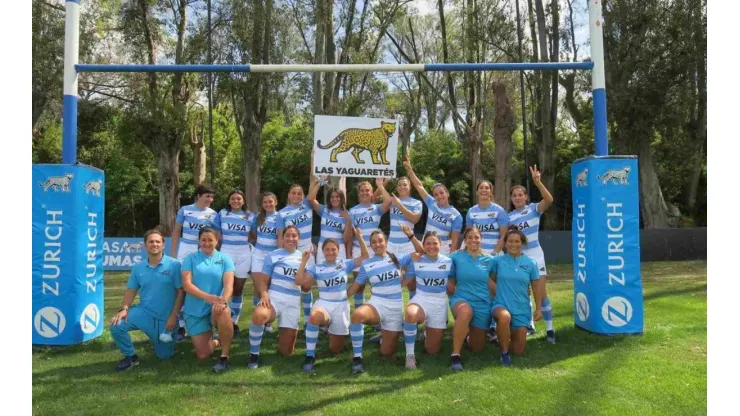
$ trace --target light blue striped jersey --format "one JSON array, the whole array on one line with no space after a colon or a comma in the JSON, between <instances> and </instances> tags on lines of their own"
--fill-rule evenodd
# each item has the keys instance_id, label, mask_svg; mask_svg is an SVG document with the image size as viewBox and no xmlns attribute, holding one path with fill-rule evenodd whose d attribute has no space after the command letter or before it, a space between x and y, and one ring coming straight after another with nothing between
<instances>
[{"instance_id":1,"label":"light blue striped jersey","mask_svg":"<svg viewBox=\"0 0 740 416\"><path fill-rule=\"evenodd\" d=\"M364 240L369 246L370 240L370 234L375 230L379 228L382 213L380 204L369 204L365 205L359 204L352 208L351 207L349 214L354 226L361 229ZM353 246L359 249L359 241L356 236L353 242ZM405 241L409 241L407 237Z\"/></svg>"},{"instance_id":2,"label":"light blue striped jersey","mask_svg":"<svg viewBox=\"0 0 740 416\"><path fill-rule=\"evenodd\" d=\"M321 204L321 227L319 243L319 248L327 238L334 238L339 244L344 244L344 232L346 228L346 219L341 215L339 210L330 210L325 206Z\"/></svg>"},{"instance_id":3,"label":"light blue striped jersey","mask_svg":"<svg viewBox=\"0 0 740 416\"><path fill-rule=\"evenodd\" d=\"M461 232L463 224L463 219L461 213L451 205L444 207L440 207L432 196L428 195L425 201L428 208L428 213L425 232L436 231L442 242L450 240L450 233L454 231Z\"/></svg>"},{"instance_id":4,"label":"light blue striped jersey","mask_svg":"<svg viewBox=\"0 0 740 416\"><path fill-rule=\"evenodd\" d=\"M319 299L334 302L347 302L347 276L354 270L354 260L351 259L347 260L339 259L333 264L324 263L317 265L312 265L306 269L306 273L312 276L316 283L319 290Z\"/></svg>"},{"instance_id":5,"label":"light blue striped jersey","mask_svg":"<svg viewBox=\"0 0 740 416\"><path fill-rule=\"evenodd\" d=\"M245 246L249 244L249 235L253 228L257 215L251 212L240 211L234 212L230 210L223 209L219 211L216 220L216 225L220 227L223 238L222 244L222 248L231 246L234 247Z\"/></svg>"},{"instance_id":6,"label":"light blue striped jersey","mask_svg":"<svg viewBox=\"0 0 740 416\"><path fill-rule=\"evenodd\" d=\"M400 268L395 265L389 255L387 254L382 257L376 255L363 261L360 267L356 280L358 284L363 285L369 282L371 287L371 296L386 299L402 301L402 295L401 282L402 276Z\"/></svg>"},{"instance_id":7,"label":"light blue striped jersey","mask_svg":"<svg viewBox=\"0 0 740 416\"><path fill-rule=\"evenodd\" d=\"M278 216L277 212L275 212L266 214L265 219L263 224L258 224L258 219L256 218L253 224L254 229L256 232L256 241L255 248L264 252L270 252L277 249L277 234L276 223Z\"/></svg>"},{"instance_id":8,"label":"light blue striped jersey","mask_svg":"<svg viewBox=\"0 0 740 416\"><path fill-rule=\"evenodd\" d=\"M518 210L513 210L509 212L509 220L511 228L515 227L524 233L527 239L527 245L523 249L530 249L539 247L540 245L538 238L541 213L538 212L537 207L538 203L533 202L525 206Z\"/></svg>"},{"instance_id":9,"label":"light blue striped jersey","mask_svg":"<svg viewBox=\"0 0 740 416\"><path fill-rule=\"evenodd\" d=\"M423 255L419 262L413 261L411 254L403 256L400 260L402 267L408 267L404 276L408 279L414 278L417 284L416 289L418 293L435 297L446 298L446 285L453 266L452 259L439 253L436 259L431 259L427 255Z\"/></svg>"},{"instance_id":10,"label":"light blue striped jersey","mask_svg":"<svg viewBox=\"0 0 740 416\"><path fill-rule=\"evenodd\" d=\"M311 204L305 199L297 205L288 205L279 211L276 223L276 227L279 233L290 225L295 225L298 229L300 233L299 247L304 247L311 244L311 240L313 219L313 210Z\"/></svg>"},{"instance_id":11,"label":"light blue striped jersey","mask_svg":"<svg viewBox=\"0 0 740 416\"><path fill-rule=\"evenodd\" d=\"M195 203L185 206L181 207L178 211L176 219L176 223L182 225L182 237L179 242L195 245L198 245L198 234L200 229L206 226L216 226L215 222L217 215L216 211L210 208L199 209Z\"/></svg>"},{"instance_id":12,"label":"light blue striped jersey","mask_svg":"<svg viewBox=\"0 0 740 416\"><path fill-rule=\"evenodd\" d=\"M502 207L492 202L485 210L478 205L473 206L467 213L466 218L466 227L475 226L481 233L482 241L481 250L488 253L493 251L500 238L500 228L509 225L509 220L508 215Z\"/></svg>"},{"instance_id":13,"label":"light blue striped jersey","mask_svg":"<svg viewBox=\"0 0 740 416\"><path fill-rule=\"evenodd\" d=\"M302 260L302 253L299 249L292 252L282 249L278 249L271 252L265 257L262 272L270 277L270 285L269 292L274 292L295 297L297 302L300 297L301 291L300 286L295 285L295 276Z\"/></svg>"},{"instance_id":14,"label":"light blue striped jersey","mask_svg":"<svg viewBox=\"0 0 740 416\"><path fill-rule=\"evenodd\" d=\"M394 205L391 205L389 242L396 244L404 244L409 242L408 238L402 231L401 225L405 225L414 230L414 224L407 220L399 208ZM421 201L413 198L404 198L400 200L404 207L415 214L421 214L423 209Z\"/></svg>"}]
</instances>

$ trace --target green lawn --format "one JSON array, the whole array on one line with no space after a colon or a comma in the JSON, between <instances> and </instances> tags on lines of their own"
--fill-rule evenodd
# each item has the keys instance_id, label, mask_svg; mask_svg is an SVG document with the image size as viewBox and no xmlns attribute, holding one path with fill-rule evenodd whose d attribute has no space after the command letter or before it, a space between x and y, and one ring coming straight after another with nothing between
<instances>
[{"instance_id":1,"label":"green lawn","mask_svg":"<svg viewBox=\"0 0 740 416\"><path fill-rule=\"evenodd\" d=\"M451 336L448 332L440 357L428 357L420 353L422 346L418 343L419 370L411 372L404 370L402 340L393 359L379 358L376 346L365 345L366 373L355 377L349 372L350 341L340 357L328 357L327 339L320 335L316 373L308 374L301 372L305 343L301 332L294 357L284 358L275 354L275 334L266 335L262 348L262 367L251 371L246 368L249 346L246 333L234 343L231 370L220 375L209 372L215 359L197 363L190 343L178 343L176 356L168 362L158 362L142 333L134 333L141 366L119 375L113 371L120 357L107 329L102 337L78 347L34 349L33 356L33 414L65 415L90 414L118 415L187 414L303 414L326 415L366 414L439 415L452 412L456 414L559 414L580 415L707 414L707 336L706 261L643 264L645 307L645 334L641 336L597 336L573 328L571 266L550 266L549 294L553 303L558 342L555 346L544 342L544 323L538 323L538 334L528 341L525 358L514 358L513 368L501 368L498 363L498 349L489 345L483 353L462 352L466 371L454 373L448 369ZM106 316L108 320L119 307L127 273L106 273ZM242 328L248 328L248 312L242 316ZM251 294L245 296L245 306L251 302ZM367 329L366 338L374 333Z\"/></svg>"}]
</instances>

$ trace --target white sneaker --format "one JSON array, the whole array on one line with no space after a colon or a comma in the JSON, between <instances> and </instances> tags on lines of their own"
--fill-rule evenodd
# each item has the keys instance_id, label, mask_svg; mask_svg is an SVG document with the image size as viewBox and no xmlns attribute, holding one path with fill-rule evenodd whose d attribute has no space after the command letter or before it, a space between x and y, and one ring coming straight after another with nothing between
<instances>
[{"instance_id":1,"label":"white sneaker","mask_svg":"<svg viewBox=\"0 0 740 416\"><path fill-rule=\"evenodd\" d=\"M414 355L407 355L406 357L405 368L409 370L415 370L417 369L416 364L416 360Z\"/></svg>"}]
</instances>

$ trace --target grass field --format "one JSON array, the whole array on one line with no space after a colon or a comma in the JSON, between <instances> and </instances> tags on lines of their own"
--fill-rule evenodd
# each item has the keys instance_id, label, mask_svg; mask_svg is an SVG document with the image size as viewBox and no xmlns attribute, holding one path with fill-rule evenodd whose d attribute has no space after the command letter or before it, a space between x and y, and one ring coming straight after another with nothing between
<instances>
[{"instance_id":1,"label":"grass field","mask_svg":"<svg viewBox=\"0 0 740 416\"><path fill-rule=\"evenodd\" d=\"M173 360L159 363L142 333L133 333L141 366L118 375L114 369L121 356L114 345L107 328L103 336L84 345L64 348L40 348L33 351L33 414L64 415L242 414L259 415L288 414L338 415L357 414L391 415L494 414L559 414L582 415L707 414L707 300L706 261L643 264L645 311L645 334L641 336L597 336L573 328L572 271L571 266L550 266L548 291L553 304L558 343L552 346L544 341L544 323L537 323L538 333L528 341L525 357L515 359L512 368L502 368L498 363L499 349L489 345L483 353L463 352L465 371L456 374L449 370L451 335L448 330L440 357L421 355L422 345L417 343L419 370L410 373L403 368L404 347L401 340L393 359L381 359L376 346L365 343L365 375L350 375L351 346L348 338L344 353L337 357L328 357L327 338L319 336L318 357L315 374L302 373L305 343L301 331L295 355L286 359L275 353L275 334L264 336L260 369L246 369L249 346L245 331L232 348L231 369L221 375L209 371L216 358L197 363L190 343L179 343ZM106 273L106 317L109 321L119 306L128 274ZM248 328L249 312L242 315L241 328ZM245 309L252 296L245 294ZM367 328L366 339L375 332Z\"/></svg>"}]
</instances>

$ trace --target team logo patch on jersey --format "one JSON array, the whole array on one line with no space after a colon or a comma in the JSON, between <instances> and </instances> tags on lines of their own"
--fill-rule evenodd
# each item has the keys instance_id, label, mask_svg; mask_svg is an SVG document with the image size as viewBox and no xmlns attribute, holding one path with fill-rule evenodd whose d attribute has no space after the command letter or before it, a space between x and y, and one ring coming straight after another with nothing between
<instances>
[{"instance_id":1,"label":"team logo patch on jersey","mask_svg":"<svg viewBox=\"0 0 740 416\"><path fill-rule=\"evenodd\" d=\"M527 271L529 271L529 265L522 265L520 266L522 270Z\"/></svg>"},{"instance_id":2,"label":"team logo patch on jersey","mask_svg":"<svg viewBox=\"0 0 740 416\"><path fill-rule=\"evenodd\" d=\"M169 276L170 274L170 270L164 270L166 271L162 271L161 274L165 276Z\"/></svg>"},{"instance_id":3,"label":"team logo patch on jersey","mask_svg":"<svg viewBox=\"0 0 740 416\"><path fill-rule=\"evenodd\" d=\"M217 265L222 265L224 263L223 260L218 260L213 263Z\"/></svg>"},{"instance_id":4,"label":"team logo patch on jersey","mask_svg":"<svg viewBox=\"0 0 740 416\"><path fill-rule=\"evenodd\" d=\"M423 265L419 265L418 268L419 269L423 269L427 267Z\"/></svg>"},{"instance_id":5,"label":"team logo patch on jersey","mask_svg":"<svg viewBox=\"0 0 740 416\"><path fill-rule=\"evenodd\" d=\"M530 210L526 209L520 213L522 214L520 215L526 215L530 212L528 211Z\"/></svg>"},{"instance_id":6,"label":"team logo patch on jersey","mask_svg":"<svg viewBox=\"0 0 740 416\"><path fill-rule=\"evenodd\" d=\"M439 266L440 271L441 270L445 270L447 269L447 265L445 264L443 264Z\"/></svg>"},{"instance_id":7,"label":"team logo patch on jersey","mask_svg":"<svg viewBox=\"0 0 740 416\"><path fill-rule=\"evenodd\" d=\"M338 265L334 268L337 270L341 270L343 268L342 265Z\"/></svg>"},{"instance_id":8,"label":"team logo patch on jersey","mask_svg":"<svg viewBox=\"0 0 740 416\"><path fill-rule=\"evenodd\" d=\"M490 218L497 218L498 214L499 213L489 213L488 216Z\"/></svg>"},{"instance_id":9,"label":"team logo patch on jersey","mask_svg":"<svg viewBox=\"0 0 740 416\"><path fill-rule=\"evenodd\" d=\"M366 210L369 212L373 211L374 209L374 207L370 207Z\"/></svg>"},{"instance_id":10,"label":"team logo patch on jersey","mask_svg":"<svg viewBox=\"0 0 740 416\"><path fill-rule=\"evenodd\" d=\"M202 218L208 220L210 220L213 216L213 214L204 214Z\"/></svg>"}]
</instances>

